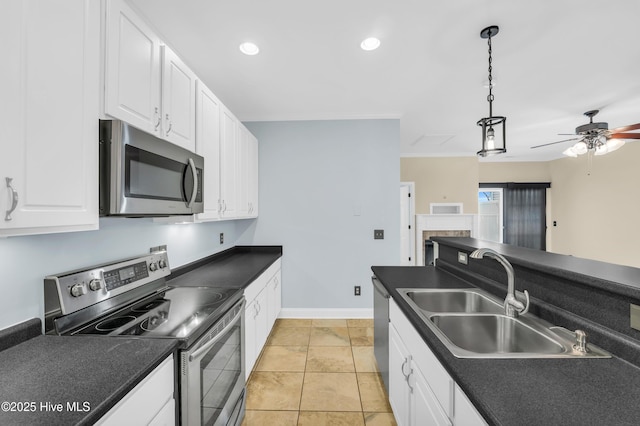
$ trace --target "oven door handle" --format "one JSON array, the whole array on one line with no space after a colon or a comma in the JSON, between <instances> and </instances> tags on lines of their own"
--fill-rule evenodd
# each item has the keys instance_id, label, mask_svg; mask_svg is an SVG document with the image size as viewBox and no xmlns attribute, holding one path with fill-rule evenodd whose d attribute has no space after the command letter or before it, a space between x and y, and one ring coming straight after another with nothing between
<instances>
[{"instance_id":1,"label":"oven door handle","mask_svg":"<svg viewBox=\"0 0 640 426\"><path fill-rule=\"evenodd\" d=\"M241 303L241 307L238 313L234 319L221 331L215 337L198 349L189 355L189 362L192 362L193 360L198 358L205 353L222 338L227 331L236 325L237 322L242 318L243 310L245 303L244 298Z\"/></svg>"}]
</instances>

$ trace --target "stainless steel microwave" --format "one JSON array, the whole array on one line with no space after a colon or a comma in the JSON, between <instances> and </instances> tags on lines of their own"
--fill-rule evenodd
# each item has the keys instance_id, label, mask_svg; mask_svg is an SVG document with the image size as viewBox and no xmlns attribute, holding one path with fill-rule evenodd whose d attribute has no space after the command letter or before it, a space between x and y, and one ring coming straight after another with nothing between
<instances>
[{"instance_id":1,"label":"stainless steel microwave","mask_svg":"<svg viewBox=\"0 0 640 426\"><path fill-rule=\"evenodd\" d=\"M118 120L100 120L100 216L124 216L131 217L189 215L203 212L203 194L204 158L190 151L149 134Z\"/></svg>"}]
</instances>

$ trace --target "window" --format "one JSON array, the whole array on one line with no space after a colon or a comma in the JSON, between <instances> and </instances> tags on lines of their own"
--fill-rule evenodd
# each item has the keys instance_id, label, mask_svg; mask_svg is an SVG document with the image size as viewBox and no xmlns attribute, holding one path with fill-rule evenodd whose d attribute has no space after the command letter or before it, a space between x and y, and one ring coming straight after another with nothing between
<instances>
[{"instance_id":1,"label":"window","mask_svg":"<svg viewBox=\"0 0 640 426\"><path fill-rule=\"evenodd\" d=\"M488 212L483 224L481 219L480 228L486 230L491 241L500 241L495 238L495 201L492 206L490 199L500 197L498 190L502 189L502 207L497 209L502 212L502 242L522 247L544 250L546 249L546 190L550 187L549 183L496 183L492 184L480 184L479 195L479 213ZM481 203L483 192L488 200Z\"/></svg>"}]
</instances>

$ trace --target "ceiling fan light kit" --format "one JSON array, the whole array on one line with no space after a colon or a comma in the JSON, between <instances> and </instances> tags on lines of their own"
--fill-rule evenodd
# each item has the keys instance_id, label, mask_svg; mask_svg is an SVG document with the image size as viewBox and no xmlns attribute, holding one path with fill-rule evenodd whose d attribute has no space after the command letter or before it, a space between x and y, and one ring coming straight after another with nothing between
<instances>
[{"instance_id":1,"label":"ceiling fan light kit","mask_svg":"<svg viewBox=\"0 0 640 426\"><path fill-rule=\"evenodd\" d=\"M625 143L625 139L629 140L640 139L640 133L631 133L635 130L640 130L640 123L621 127L615 129L609 130L607 122L593 122L593 117L598 114L599 110L590 110L583 114L591 119L589 123L578 126L575 130L575 138L539 145L530 148L537 148L575 140L579 140L574 145L564 150L561 154L571 157L577 157L584 154L603 155L613 152L622 147Z\"/></svg>"},{"instance_id":2,"label":"ceiling fan light kit","mask_svg":"<svg viewBox=\"0 0 640 426\"><path fill-rule=\"evenodd\" d=\"M482 143L481 150L477 152L477 156L484 157L497 154L506 153L506 117L502 116L493 116L492 104L494 97L492 90L494 86L492 79L492 47L491 40L499 31L499 26L489 26L481 31L480 36L484 39L488 39L489 67L488 83L489 95L486 97L489 104L489 116L481 119L476 124L482 128Z\"/></svg>"}]
</instances>

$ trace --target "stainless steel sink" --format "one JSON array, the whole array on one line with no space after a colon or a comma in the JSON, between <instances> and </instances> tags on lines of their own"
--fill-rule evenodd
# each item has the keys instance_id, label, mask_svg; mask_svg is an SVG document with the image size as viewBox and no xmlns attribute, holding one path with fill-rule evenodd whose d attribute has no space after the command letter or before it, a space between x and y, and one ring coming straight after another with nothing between
<instances>
[{"instance_id":1,"label":"stainless steel sink","mask_svg":"<svg viewBox=\"0 0 640 426\"><path fill-rule=\"evenodd\" d=\"M564 352L564 347L552 338L536 330L517 319L501 315L432 315L430 320L454 345L466 351L485 354L496 353L526 353L559 354Z\"/></svg>"},{"instance_id":2,"label":"stainless steel sink","mask_svg":"<svg viewBox=\"0 0 640 426\"><path fill-rule=\"evenodd\" d=\"M611 354L589 343L587 352L575 349L576 337L575 333L561 327L554 326L528 313L515 318L504 315L504 308L500 300L490 294L479 289L423 289L407 288L398 290L401 296L455 357L463 358L608 358Z\"/></svg>"},{"instance_id":3,"label":"stainless steel sink","mask_svg":"<svg viewBox=\"0 0 640 426\"><path fill-rule=\"evenodd\" d=\"M479 290L467 289L438 290L416 289L405 293L408 298L419 308L425 311L439 313L446 312L465 313L504 313L503 305L491 299L487 294Z\"/></svg>"}]
</instances>

